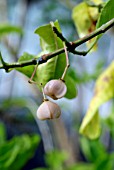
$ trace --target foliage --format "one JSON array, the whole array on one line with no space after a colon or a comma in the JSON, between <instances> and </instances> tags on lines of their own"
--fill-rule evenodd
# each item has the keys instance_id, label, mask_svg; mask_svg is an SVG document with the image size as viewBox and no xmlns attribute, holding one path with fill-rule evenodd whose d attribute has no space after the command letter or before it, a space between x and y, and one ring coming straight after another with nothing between
<instances>
[{"instance_id":1,"label":"foliage","mask_svg":"<svg viewBox=\"0 0 114 170\"><path fill-rule=\"evenodd\" d=\"M114 13L112 12L108 12L111 11L112 11L112 10L114 7L114 1L112 0L111 0L107 1L107 2L103 8L101 13L100 14L99 19L98 17L98 21L96 27L97 28L98 28L104 24L108 21L112 19L113 17L114 19Z\"/></svg>"},{"instance_id":2,"label":"foliage","mask_svg":"<svg viewBox=\"0 0 114 170\"><path fill-rule=\"evenodd\" d=\"M15 26L8 24L0 24L0 37L1 37L10 33L17 33L21 35L23 34L22 28L18 27L19 26Z\"/></svg>"},{"instance_id":3,"label":"foliage","mask_svg":"<svg viewBox=\"0 0 114 170\"><path fill-rule=\"evenodd\" d=\"M20 170L30 158L32 158L40 140L38 135L34 135L30 136L26 134L21 136L16 136L11 139L7 141L5 137L6 136L5 127L4 125L0 123L0 140L1 138L0 145L0 169L8 170L12 169L16 170Z\"/></svg>"},{"instance_id":4,"label":"foliage","mask_svg":"<svg viewBox=\"0 0 114 170\"><path fill-rule=\"evenodd\" d=\"M45 155L46 162L48 166L52 169L57 170L58 169L62 169L63 165L63 164L67 158L67 154L65 152L61 152L56 150L49 152Z\"/></svg>"},{"instance_id":5,"label":"foliage","mask_svg":"<svg viewBox=\"0 0 114 170\"><path fill-rule=\"evenodd\" d=\"M94 93L94 95L93 99L92 99L87 113L84 119L80 128L80 132L85 135L92 139L99 137L100 133L100 122L98 113L98 109L102 103L103 103L113 98L114 96L114 62L112 62L112 64L101 74L96 82Z\"/></svg>"},{"instance_id":6,"label":"foliage","mask_svg":"<svg viewBox=\"0 0 114 170\"><path fill-rule=\"evenodd\" d=\"M0 145L1 145L5 142L6 138L6 134L4 124L0 123Z\"/></svg>"},{"instance_id":7,"label":"foliage","mask_svg":"<svg viewBox=\"0 0 114 170\"><path fill-rule=\"evenodd\" d=\"M35 67L33 66L28 66L21 68L19 68L15 69L21 72L26 75L26 76L31 77L31 76L33 72ZM34 55L29 54L25 52L24 53L19 59L18 62L31 60L32 59L34 58ZM35 78L35 77L34 76L34 78Z\"/></svg>"},{"instance_id":8,"label":"foliage","mask_svg":"<svg viewBox=\"0 0 114 170\"><path fill-rule=\"evenodd\" d=\"M105 146L99 141L101 140L97 140L91 141L86 138L83 137L79 140L81 141L82 150L87 160L92 162L94 166L94 170L106 169L107 170L112 170L114 165L113 160L114 158L114 154L112 153L109 154L106 150Z\"/></svg>"},{"instance_id":9,"label":"foliage","mask_svg":"<svg viewBox=\"0 0 114 170\"><path fill-rule=\"evenodd\" d=\"M70 166L67 168L65 164L66 161L67 163L68 157L67 153L60 151L55 150L53 151L52 151L48 153L45 155L45 159L47 163L47 168L37 168L32 170L59 170L57 169L62 170L66 170L64 169L69 170L81 170L85 169L85 170L93 167L93 166L92 164L84 163L77 163L76 165Z\"/></svg>"},{"instance_id":10,"label":"foliage","mask_svg":"<svg viewBox=\"0 0 114 170\"><path fill-rule=\"evenodd\" d=\"M76 5L73 9L72 13L72 17L78 32L80 38L84 37L85 36L95 30L96 24L97 21L99 16L99 12L97 8L93 8L86 3L86 2L87 1L83 2L78 5ZM88 43L87 41L87 44L88 48L92 46L91 45L95 42L96 38L91 39ZM93 0L94 3L98 5L98 4L102 4L103 3L102 0ZM94 51L96 48L96 46L94 46L93 49ZM84 12L84 16L83 14ZM81 23L80 21L81 19Z\"/></svg>"},{"instance_id":11,"label":"foliage","mask_svg":"<svg viewBox=\"0 0 114 170\"><path fill-rule=\"evenodd\" d=\"M57 170L57 169L64 170L99 170L103 169L108 170L112 170L114 166L113 160L114 158L114 153L109 153L107 152L105 147L101 142L100 140L96 140L92 141L87 139L88 138L81 137L80 139L80 143L82 152L85 157L87 161L88 162L79 162L71 166L67 167L65 166L65 162L66 162L68 158L67 153L66 153L59 151L52 151L47 154L46 154L45 158L48 166L47 168L37 168L33 170L52 170L50 169Z\"/></svg>"},{"instance_id":12,"label":"foliage","mask_svg":"<svg viewBox=\"0 0 114 170\"><path fill-rule=\"evenodd\" d=\"M114 105L112 102L112 105L111 112L110 112L108 117L104 118L101 119L101 121L103 124L104 127L105 125L108 130L109 128L110 135L113 139L114 137Z\"/></svg>"}]
</instances>

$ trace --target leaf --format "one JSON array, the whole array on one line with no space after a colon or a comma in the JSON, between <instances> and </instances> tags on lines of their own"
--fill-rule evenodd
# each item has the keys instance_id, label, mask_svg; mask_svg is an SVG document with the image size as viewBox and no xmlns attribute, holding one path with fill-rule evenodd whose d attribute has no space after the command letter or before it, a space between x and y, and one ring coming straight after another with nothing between
<instances>
[{"instance_id":1,"label":"leaf","mask_svg":"<svg viewBox=\"0 0 114 170\"><path fill-rule=\"evenodd\" d=\"M35 66L33 65L29 65L31 66L27 66L20 68L16 68L16 70L24 74L28 77L32 77L31 76L34 70ZM25 53L19 58L18 62L28 61L33 59L35 57L33 55L26 53ZM35 77L34 78L35 80Z\"/></svg>"},{"instance_id":2,"label":"leaf","mask_svg":"<svg viewBox=\"0 0 114 170\"><path fill-rule=\"evenodd\" d=\"M107 129L107 126L109 130L112 137L113 139L114 137L114 110L112 107L112 110L108 117L107 117L103 119L102 120L103 123L106 127ZM114 103L113 106L114 108Z\"/></svg>"},{"instance_id":3,"label":"leaf","mask_svg":"<svg viewBox=\"0 0 114 170\"><path fill-rule=\"evenodd\" d=\"M16 158L15 162L13 162L12 167L9 169L13 170L11 169L15 170L19 170L22 169L22 168L29 159L32 158L36 150L36 148L37 148L40 141L40 139L38 135L33 135L31 136L25 135L24 134L22 139L21 139L22 141L20 143L20 148L21 152L19 152ZM18 164L18 169L17 167ZM17 165L16 163L17 161Z\"/></svg>"},{"instance_id":4,"label":"leaf","mask_svg":"<svg viewBox=\"0 0 114 170\"><path fill-rule=\"evenodd\" d=\"M81 163L76 163L78 164L71 166L73 167L68 168L68 170L95 170L94 165L95 164L89 163L79 162Z\"/></svg>"},{"instance_id":5,"label":"leaf","mask_svg":"<svg viewBox=\"0 0 114 170\"><path fill-rule=\"evenodd\" d=\"M0 151L0 169L9 170L18 170L22 169L22 168L28 160L32 157L37 146L39 142L39 137L36 135L31 136L31 137L27 135L23 135L21 136L12 138L11 140L6 142L2 145L1 144Z\"/></svg>"},{"instance_id":6,"label":"leaf","mask_svg":"<svg viewBox=\"0 0 114 170\"><path fill-rule=\"evenodd\" d=\"M87 138L83 137L82 138L81 136L80 141L81 150L83 154L87 161L92 161L93 153L91 153L90 142Z\"/></svg>"},{"instance_id":7,"label":"leaf","mask_svg":"<svg viewBox=\"0 0 114 170\"><path fill-rule=\"evenodd\" d=\"M98 20L96 27L97 28L98 28L107 22L114 18L114 12L112 12L114 8L114 0L110 0L105 4L104 8L103 8Z\"/></svg>"},{"instance_id":8,"label":"leaf","mask_svg":"<svg viewBox=\"0 0 114 170\"><path fill-rule=\"evenodd\" d=\"M5 127L3 123L0 123L0 145L4 143L6 139L6 131Z\"/></svg>"},{"instance_id":9,"label":"leaf","mask_svg":"<svg viewBox=\"0 0 114 170\"><path fill-rule=\"evenodd\" d=\"M53 79L57 79L61 77L65 67L66 62L65 55L66 54L60 54L53 58L48 60L46 63L39 65L37 73L37 80L44 85L50 80ZM42 26L37 29L36 29L35 33L39 35L40 37L40 44L42 49L45 55L46 54L53 52L58 49L63 48L63 43L56 35L53 31L50 24ZM60 27L58 21L57 21L53 23L60 32Z\"/></svg>"},{"instance_id":10,"label":"leaf","mask_svg":"<svg viewBox=\"0 0 114 170\"><path fill-rule=\"evenodd\" d=\"M50 168L51 169L61 169L61 168L66 160L68 159L68 157L67 153L63 151L61 152L57 150L53 150L55 151L48 152L45 157L45 160L47 164Z\"/></svg>"},{"instance_id":11,"label":"leaf","mask_svg":"<svg viewBox=\"0 0 114 170\"><path fill-rule=\"evenodd\" d=\"M65 82L67 87L67 92L65 96L66 98L71 99L76 97L78 92L77 87L76 89L76 84L74 80L71 76L67 74L65 78Z\"/></svg>"},{"instance_id":12,"label":"leaf","mask_svg":"<svg viewBox=\"0 0 114 170\"><path fill-rule=\"evenodd\" d=\"M75 6L73 9L72 13L72 17L76 27L77 27L78 35L79 33L80 38L83 37L88 34L88 31L91 25L92 24L90 19L89 16L88 9L88 5L84 2L80 3L80 4Z\"/></svg>"},{"instance_id":13,"label":"leaf","mask_svg":"<svg viewBox=\"0 0 114 170\"><path fill-rule=\"evenodd\" d=\"M105 147L100 141L101 140L90 140L84 137L81 137L80 139L81 149L84 156L88 161L94 162L94 163L99 161L103 158L107 156L107 153Z\"/></svg>"},{"instance_id":14,"label":"leaf","mask_svg":"<svg viewBox=\"0 0 114 170\"><path fill-rule=\"evenodd\" d=\"M96 22L98 18L99 13L97 8L93 8L88 6L86 2L83 2L78 5L77 5L73 8L72 15L73 20L80 38L81 38L94 31L96 26ZM93 45L96 40L96 38L95 38L91 39L91 40L87 42L87 47L89 48ZM96 4L98 4L102 3L102 0L94 0L92 1ZM93 50L96 50L96 46L94 44Z\"/></svg>"},{"instance_id":15,"label":"leaf","mask_svg":"<svg viewBox=\"0 0 114 170\"><path fill-rule=\"evenodd\" d=\"M96 82L94 94L93 98L90 103L90 105L86 114L82 122L80 129L80 133L90 138L90 139L94 139L99 137L100 133L100 122L99 118L98 109L103 103L109 100L114 97L114 60L109 67L101 74Z\"/></svg>"},{"instance_id":16,"label":"leaf","mask_svg":"<svg viewBox=\"0 0 114 170\"><path fill-rule=\"evenodd\" d=\"M95 168L98 170L104 169L107 170L112 170L114 167L114 154L113 153L111 154L102 155L102 157L100 157L100 158L96 163Z\"/></svg>"},{"instance_id":17,"label":"leaf","mask_svg":"<svg viewBox=\"0 0 114 170\"><path fill-rule=\"evenodd\" d=\"M19 26L15 26L8 24L0 24L0 37L6 34L13 33L17 33L22 35L23 33L22 28L18 27Z\"/></svg>"}]
</instances>

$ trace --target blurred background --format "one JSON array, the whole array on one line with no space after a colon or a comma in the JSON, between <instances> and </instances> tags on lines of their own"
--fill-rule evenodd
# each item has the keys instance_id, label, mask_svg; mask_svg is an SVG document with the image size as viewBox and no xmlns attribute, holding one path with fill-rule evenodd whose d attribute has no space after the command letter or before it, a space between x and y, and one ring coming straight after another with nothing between
<instances>
[{"instance_id":1,"label":"blurred background","mask_svg":"<svg viewBox=\"0 0 114 170\"><path fill-rule=\"evenodd\" d=\"M93 94L93 92L95 81L100 74L111 62L114 58L114 54L113 50L114 44L114 33L109 31L99 40L97 51L89 54L85 57L70 54L69 56L71 68L70 73L75 80L78 91L78 96L71 100L64 98L57 102L60 106L62 110L62 115L60 119L51 121L39 121L36 116L37 107L42 103L42 95L36 86L28 83L28 78L22 74L14 70L8 73L3 70L0 70L0 143L0 169L9 170L11 169L16 170L29 170L42 168L56 170L64 170L68 168L72 170L85 170L86 168L92 170L102 170L100 169L111 170L114 168L113 161L114 157L113 153L114 147L114 142L113 138L114 134L114 122L112 113L114 108L113 107L114 101L110 101L103 105L100 109L102 127L102 134L99 140L91 141L79 135L78 131L83 117L86 112ZM51 21L58 20L63 34L69 41L72 41L78 39L78 35L72 20L71 15L73 7L78 4L81 0L6 0L0 0L0 27L5 24L8 23L12 25L21 27L23 31L23 34L17 33L13 33L3 36L0 35L0 50L5 61L8 62L15 62L25 52L36 56L41 51L39 37L34 32L37 27L47 24ZM78 50L85 50L87 46L83 45Z\"/></svg>"}]
</instances>

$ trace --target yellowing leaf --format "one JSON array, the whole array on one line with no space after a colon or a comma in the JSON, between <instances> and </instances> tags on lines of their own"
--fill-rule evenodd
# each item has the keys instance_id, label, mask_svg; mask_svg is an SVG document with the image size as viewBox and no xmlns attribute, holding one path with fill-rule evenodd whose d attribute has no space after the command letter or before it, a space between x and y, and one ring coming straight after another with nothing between
<instances>
[{"instance_id":1,"label":"yellowing leaf","mask_svg":"<svg viewBox=\"0 0 114 170\"><path fill-rule=\"evenodd\" d=\"M88 6L87 3L83 2L81 3L78 5L77 5L73 8L72 15L73 20L78 32L80 38L81 38L94 31L96 27L96 23L98 18L99 12L98 13L98 8L93 8ZM90 48L94 42L95 42L96 38L91 39L88 43L87 41L87 47ZM102 3L102 1L100 0L94 0L92 1L96 4ZM96 50L96 46L97 48L96 44L93 49L94 50Z\"/></svg>"},{"instance_id":2,"label":"yellowing leaf","mask_svg":"<svg viewBox=\"0 0 114 170\"><path fill-rule=\"evenodd\" d=\"M109 67L101 74L96 82L95 88L94 95L90 103L90 105L88 109L87 113L84 118L81 125L80 129L80 133L90 138L90 139L94 139L99 137L100 133L100 124L99 120L98 109L100 106L100 105L114 97L114 60Z\"/></svg>"},{"instance_id":3,"label":"yellowing leaf","mask_svg":"<svg viewBox=\"0 0 114 170\"><path fill-rule=\"evenodd\" d=\"M89 13L93 21L97 21L97 20L99 16L98 8L89 7L89 9L88 7ZM104 3L102 1L102 0L90 0L97 5Z\"/></svg>"}]
</instances>

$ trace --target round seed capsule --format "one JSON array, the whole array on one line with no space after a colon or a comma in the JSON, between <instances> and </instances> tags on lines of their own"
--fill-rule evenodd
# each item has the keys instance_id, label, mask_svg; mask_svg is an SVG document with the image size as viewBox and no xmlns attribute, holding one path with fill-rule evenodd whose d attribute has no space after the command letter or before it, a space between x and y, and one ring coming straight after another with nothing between
<instances>
[{"instance_id":1,"label":"round seed capsule","mask_svg":"<svg viewBox=\"0 0 114 170\"><path fill-rule=\"evenodd\" d=\"M44 94L49 96L50 97L55 100L62 98L64 95L65 97L65 95L67 91L67 87L64 81L60 79L58 80L50 80L44 87Z\"/></svg>"},{"instance_id":2,"label":"round seed capsule","mask_svg":"<svg viewBox=\"0 0 114 170\"><path fill-rule=\"evenodd\" d=\"M55 103L51 101L47 100L43 102L39 107L37 111L37 115L38 119L42 120L51 119L59 118L61 114L61 110L59 106Z\"/></svg>"}]
</instances>

